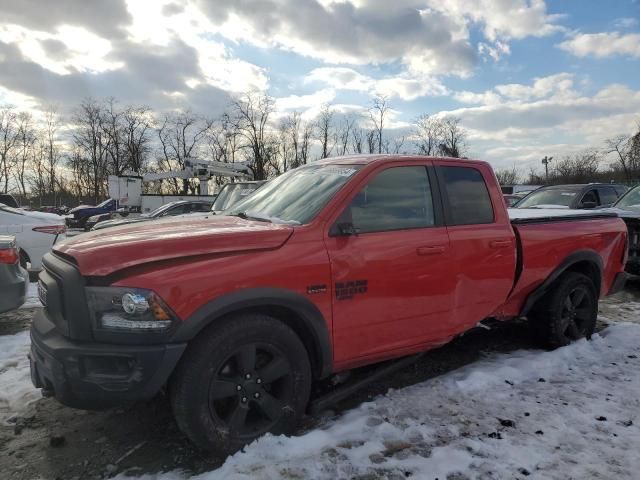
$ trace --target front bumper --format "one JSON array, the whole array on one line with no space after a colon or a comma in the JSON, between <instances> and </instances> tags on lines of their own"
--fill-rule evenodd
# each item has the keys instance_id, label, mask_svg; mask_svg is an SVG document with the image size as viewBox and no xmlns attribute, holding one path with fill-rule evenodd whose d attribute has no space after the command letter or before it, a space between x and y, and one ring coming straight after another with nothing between
<instances>
[{"instance_id":1,"label":"front bumper","mask_svg":"<svg viewBox=\"0 0 640 480\"><path fill-rule=\"evenodd\" d=\"M53 323L48 317L45 309L41 309L34 318L31 329L31 350L29 356L31 368L31 378L35 388L41 388L44 396L53 396L62 403L70 407L86 409L101 409L152 398L165 385L186 347L186 344L140 345L123 345L99 343L75 342L60 334Z\"/></svg>"}]
</instances>

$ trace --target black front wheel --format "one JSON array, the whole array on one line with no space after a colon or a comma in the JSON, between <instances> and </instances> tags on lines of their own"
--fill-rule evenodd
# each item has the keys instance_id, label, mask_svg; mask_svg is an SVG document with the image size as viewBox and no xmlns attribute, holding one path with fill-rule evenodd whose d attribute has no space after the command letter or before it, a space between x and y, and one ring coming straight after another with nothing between
<instances>
[{"instance_id":1,"label":"black front wheel","mask_svg":"<svg viewBox=\"0 0 640 480\"><path fill-rule=\"evenodd\" d=\"M190 346L173 377L171 388L172 407L179 426L195 444L204 449L229 452L234 451L267 432L276 434L292 432L304 413L309 396L311 381L311 371L307 351L297 335L286 325L268 316L251 314L232 318L208 328Z\"/></svg>"},{"instance_id":2,"label":"black front wheel","mask_svg":"<svg viewBox=\"0 0 640 480\"><path fill-rule=\"evenodd\" d=\"M529 316L531 327L536 337L546 347L555 348L566 345L581 338L590 338L595 329L598 309L598 296L597 291L591 279L583 274L575 272L567 272L556 281L549 291L538 303Z\"/></svg>"}]
</instances>

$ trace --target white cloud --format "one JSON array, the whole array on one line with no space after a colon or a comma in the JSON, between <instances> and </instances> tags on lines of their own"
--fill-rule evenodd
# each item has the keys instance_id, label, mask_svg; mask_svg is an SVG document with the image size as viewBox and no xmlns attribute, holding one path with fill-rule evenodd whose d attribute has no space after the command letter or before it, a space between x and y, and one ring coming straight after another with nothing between
<instances>
[{"instance_id":1,"label":"white cloud","mask_svg":"<svg viewBox=\"0 0 640 480\"><path fill-rule=\"evenodd\" d=\"M127 6L133 20L127 30L131 39L137 43L167 46L172 39L178 38L197 51L199 65L205 78L191 80L190 85L197 85L203 82L230 92L242 92L252 90L266 90L269 84L266 72L260 67L234 57L221 42L208 39L206 34L215 28L195 5L188 3L178 5L170 0L157 1L139 0L127 0Z\"/></svg>"},{"instance_id":2,"label":"white cloud","mask_svg":"<svg viewBox=\"0 0 640 480\"><path fill-rule=\"evenodd\" d=\"M120 62L107 58L113 49L110 41L98 36L85 28L66 25L58 26L55 33L31 30L18 25L10 24L0 25L0 41L16 45L24 57L39 64L50 71L63 75L76 71L94 73L100 73L120 68L124 65Z\"/></svg>"},{"instance_id":3,"label":"white cloud","mask_svg":"<svg viewBox=\"0 0 640 480\"><path fill-rule=\"evenodd\" d=\"M428 0L429 6L450 16L466 18L475 23L483 25L486 38L491 41L495 41L501 38L512 39L510 38L520 39L530 36L545 36L563 29L555 23L563 16L547 14L545 0L479 0L472 2L465 0Z\"/></svg>"},{"instance_id":4,"label":"white cloud","mask_svg":"<svg viewBox=\"0 0 640 480\"><path fill-rule=\"evenodd\" d=\"M285 97L276 98L276 110L292 110L316 108L320 108L321 106L330 102L335 98L335 91L332 89L325 89L306 95L292 95Z\"/></svg>"},{"instance_id":5,"label":"white cloud","mask_svg":"<svg viewBox=\"0 0 640 480\"><path fill-rule=\"evenodd\" d=\"M425 96L439 96L448 94L447 88L437 79L426 75L413 75L405 72L395 76L391 76L378 79L362 74L350 68L344 67L323 67L312 70L305 78L305 82L321 82L336 89L357 91L372 94L380 94L392 98L397 97L403 100L411 100Z\"/></svg>"},{"instance_id":6,"label":"white cloud","mask_svg":"<svg viewBox=\"0 0 640 480\"><path fill-rule=\"evenodd\" d=\"M640 34L621 34L618 32L607 32L609 33L576 34L570 39L558 44L558 47L576 56L581 57L593 56L597 58L602 58L616 56L628 56L640 58Z\"/></svg>"},{"instance_id":7,"label":"white cloud","mask_svg":"<svg viewBox=\"0 0 640 480\"><path fill-rule=\"evenodd\" d=\"M529 84L517 84L499 85L490 90L478 93L464 91L454 93L454 99L473 106L436 113L439 117L453 116L461 118L463 126L468 130L472 154L490 161L499 166L509 166L515 162L521 166L548 154L558 156L582 150L590 146L601 147L605 139L621 133L628 134L634 132L640 120L640 91L618 84L609 85L592 94L586 94L575 88L572 74L562 73L555 75L538 78Z\"/></svg>"},{"instance_id":8,"label":"white cloud","mask_svg":"<svg viewBox=\"0 0 640 480\"><path fill-rule=\"evenodd\" d=\"M638 19L633 17L623 17L616 19L613 23L614 28L624 29L637 27L640 23Z\"/></svg>"}]
</instances>

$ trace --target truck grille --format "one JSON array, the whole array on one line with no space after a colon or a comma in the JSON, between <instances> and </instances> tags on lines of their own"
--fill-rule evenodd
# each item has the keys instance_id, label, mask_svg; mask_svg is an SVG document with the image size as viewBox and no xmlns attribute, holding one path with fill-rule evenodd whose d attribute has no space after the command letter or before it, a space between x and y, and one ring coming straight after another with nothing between
<instances>
[{"instance_id":1,"label":"truck grille","mask_svg":"<svg viewBox=\"0 0 640 480\"><path fill-rule=\"evenodd\" d=\"M39 278L38 293L41 301L49 318L59 332L64 335L76 339L91 339L91 327L87 303L84 291L85 281L76 267L72 262L53 253L48 253L43 258L43 269Z\"/></svg>"},{"instance_id":2,"label":"truck grille","mask_svg":"<svg viewBox=\"0 0 640 480\"><path fill-rule=\"evenodd\" d=\"M38 281L38 296L40 301L45 308L47 305L47 291L46 287L42 281Z\"/></svg>"}]
</instances>

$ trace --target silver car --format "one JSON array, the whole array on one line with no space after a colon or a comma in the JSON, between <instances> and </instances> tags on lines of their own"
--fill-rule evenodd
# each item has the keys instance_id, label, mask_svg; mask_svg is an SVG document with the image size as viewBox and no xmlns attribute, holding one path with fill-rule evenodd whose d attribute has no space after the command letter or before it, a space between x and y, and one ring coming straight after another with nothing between
<instances>
[{"instance_id":1,"label":"silver car","mask_svg":"<svg viewBox=\"0 0 640 480\"><path fill-rule=\"evenodd\" d=\"M20 266L20 256L15 237L7 235L0 235L0 313L15 309L24 304L26 296L28 284L28 272Z\"/></svg>"}]
</instances>

